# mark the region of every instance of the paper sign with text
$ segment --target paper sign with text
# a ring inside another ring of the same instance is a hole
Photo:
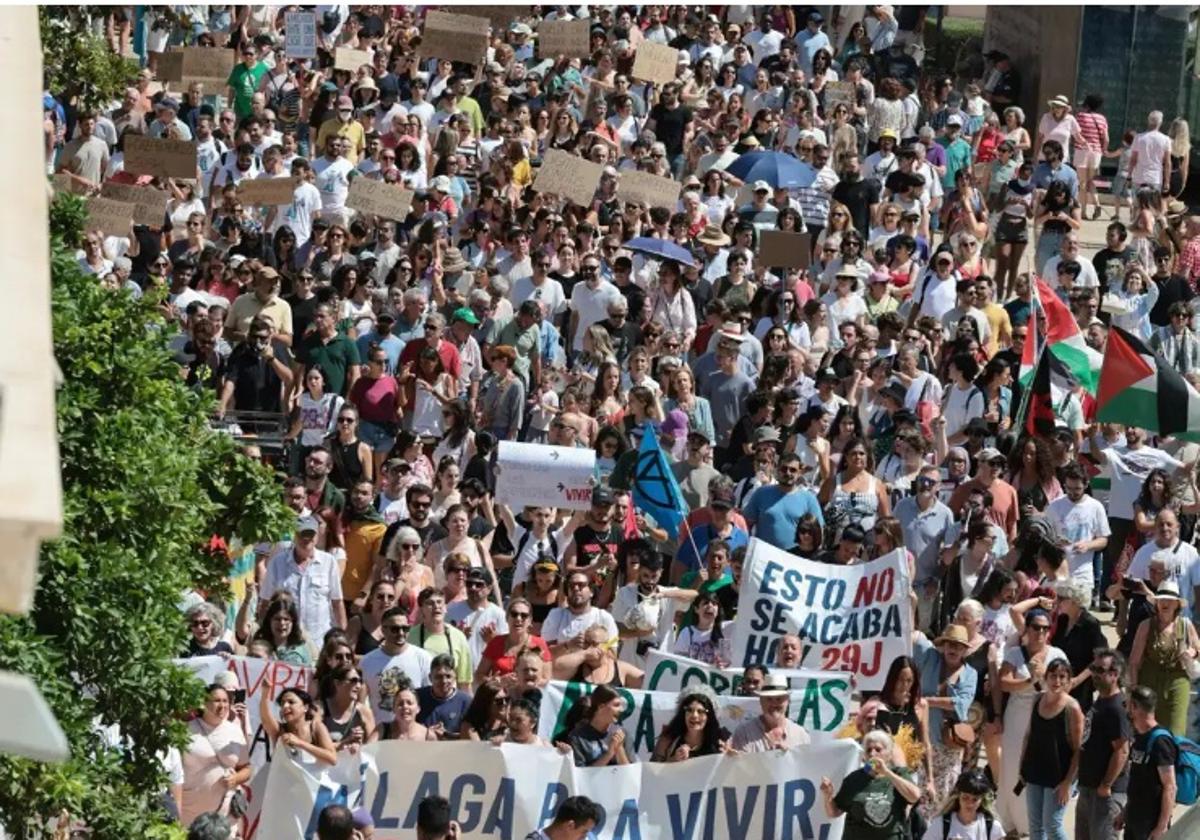
[[[600,165],[561,150],[547,149],[541,167],[538,169],[534,187],[539,192],[556,195],[585,207],[590,205],[604,168]]]
[[[160,61],[156,74],[161,81],[180,82],[200,79],[207,80],[219,80],[222,84],[227,81],[237,61],[237,56],[232,50],[212,47],[181,47],[168,50]]]
[[[620,173],[618,188],[618,197],[625,202],[634,201],[646,207],[663,207],[675,213],[681,189],[681,183],[670,178],[639,171],[625,171]]]
[[[856,86],[853,82],[845,81],[834,81],[826,83],[824,87],[825,97],[825,113],[827,118],[831,118],[835,107],[839,103],[844,104],[852,111],[856,104]]]
[[[285,13],[285,53],[288,59],[316,59],[317,53],[316,12],[295,11]]]
[[[774,663],[779,639],[788,633],[799,636],[803,646],[802,667],[830,671],[849,671],[857,675],[857,688],[880,691],[891,662],[900,655],[911,655],[912,613],[909,600],[911,589],[904,550],[897,550],[868,563],[840,566],[806,560],[752,537],[746,557],[731,645],[734,666]]]
[[[159,177],[197,178],[196,142],[167,139],[155,139],[139,135],[130,134],[125,137],[124,145],[125,159],[125,170],[131,174],[148,175]]]
[[[286,177],[263,177],[252,179],[244,179],[237,184],[237,196],[245,204],[256,206],[272,206],[292,204],[295,190],[299,182],[298,178],[288,176]]]
[[[418,49],[422,57],[431,57],[477,65],[481,63],[488,47],[491,25],[488,18],[431,10],[426,15],[421,44]]]
[[[632,73],[635,79],[661,84],[665,84],[675,80],[678,66],[678,50],[665,45],[643,40],[637,47]]]
[[[105,197],[135,205],[134,223],[158,229],[163,226],[171,193],[146,185],[137,185],[109,182],[102,184],[100,194]]]
[[[496,481],[496,499],[516,510],[526,505],[547,506],[566,509],[585,510],[589,508],[594,483],[595,451],[591,449],[502,441],[498,447],[498,467]]]
[[[361,50],[344,47],[337,47],[335,54],[335,70],[345,70],[355,74],[363,65],[372,65],[373,57],[371,50]]]
[[[591,56],[590,43],[590,22],[587,18],[577,20],[566,20],[544,21],[538,27],[538,42],[540,54],[543,58],[555,58],[559,56],[587,58]]]
[[[134,214],[135,207],[132,203],[122,202],[100,196],[93,196],[87,200],[87,219],[86,226],[88,230],[100,230],[107,235],[120,236],[127,234]]]
[[[361,212],[399,221],[404,219],[409,211],[414,193],[395,185],[358,176],[351,182],[346,202],[346,206]]]

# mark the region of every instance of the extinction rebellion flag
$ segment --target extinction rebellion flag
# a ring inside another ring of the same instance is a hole
[[[1165,435],[1179,436],[1188,432],[1200,432],[1200,394],[1186,382],[1180,374],[1152,352],[1142,341],[1123,329],[1112,326],[1107,340],[1097,395],[1097,420],[1139,427]]]

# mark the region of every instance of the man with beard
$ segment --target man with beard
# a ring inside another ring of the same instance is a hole
[[[618,524],[612,522],[612,512],[614,501],[612,491],[604,487],[598,487],[593,490],[590,507],[583,523],[576,529],[571,543],[565,548],[562,558],[562,568],[585,573],[592,580],[602,580],[616,571],[616,551],[622,540],[621,530]]]
[[[1090,710],[1081,749],[1078,778],[1079,794],[1075,809],[1076,826],[1079,836],[1106,840],[1117,837],[1114,821],[1124,806],[1129,779],[1127,762],[1133,737],[1133,730],[1125,708],[1125,698],[1121,691],[1120,677],[1124,670],[1124,658],[1109,647],[1095,650],[1090,670],[1092,682],[1096,689],[1096,698]]]
[[[345,599],[353,604],[353,612],[359,612],[365,607],[374,570],[383,564],[382,549],[383,537],[387,527],[382,516],[374,507],[374,485],[369,481],[359,481],[351,488],[349,505],[342,515],[342,528],[346,555],[342,580],[342,588]]]
[[[332,468],[332,458],[327,448],[322,445],[312,448],[306,457],[304,471],[304,483],[306,491],[306,505],[309,510],[317,511],[328,508],[340,515],[345,507],[345,495],[328,479]]]
[[[378,723],[385,724],[394,720],[394,701],[401,682],[405,681],[413,687],[430,685],[430,674],[433,657],[422,648],[408,643],[410,624],[408,617],[408,607],[396,606],[385,610],[381,620],[383,638],[379,647],[364,656],[360,662],[360,667]]]
[[[383,549],[385,553],[401,527],[409,527],[416,531],[421,539],[423,552],[432,543],[443,538],[447,535],[446,529],[432,519],[430,515],[433,499],[433,491],[429,486],[418,483],[409,484],[404,495],[404,500],[407,516],[388,526],[383,541]],[[407,479],[407,463],[394,464],[394,469],[406,471],[402,473]]]
[[[821,509],[815,494],[799,485],[803,469],[801,459],[792,451],[780,457],[776,483],[757,489],[750,498],[742,513],[755,536],[774,546],[786,550],[795,545],[796,526],[804,515],[811,514],[823,525],[824,521]]]
[[[833,199],[847,206],[850,212],[856,231],[867,231],[871,230],[871,219],[875,217],[875,209],[880,200],[880,185],[878,181],[862,179],[858,155],[852,151],[841,155],[839,165],[841,180],[832,192]]]
[[[566,679],[576,672],[579,664],[578,656],[562,661],[565,654],[580,654],[586,650],[584,634],[587,629],[597,624],[603,625],[610,639],[618,636],[616,623],[610,613],[593,605],[591,579],[580,569],[569,571],[565,579],[566,605],[551,610],[542,625],[542,637],[550,647],[556,678]]]
[[[441,591],[429,586],[418,594],[420,622],[409,631],[409,642],[416,645],[432,655],[446,654],[452,658],[459,690],[469,691],[473,681],[474,667],[467,637],[461,631],[446,622],[447,607],[445,597]]]
[[[347,395],[361,374],[360,358],[355,343],[349,338],[337,332],[337,321],[332,307],[328,304],[320,304],[315,308],[312,322],[313,328],[297,345],[295,372],[298,380],[302,381],[303,374],[313,367],[319,367],[325,375],[327,391],[334,394]]]
[[[218,193],[227,184],[237,184],[244,180],[253,180],[261,173],[252,144],[242,143],[237,146],[232,155],[226,152],[224,165],[217,169],[213,175],[210,193]]]
[[[332,627],[346,628],[347,618],[336,557],[315,547],[320,525],[315,517],[308,516],[298,519],[294,541],[283,544],[283,548],[268,561],[259,592],[258,616],[261,622],[272,597],[279,592],[288,592],[296,603],[302,627],[307,638],[311,640],[321,640]]]
[[[644,541],[638,541],[645,543],[645,551],[639,551],[637,580],[621,587],[617,592],[610,610],[616,619],[621,643],[619,659],[645,670],[647,651],[662,646],[673,631],[677,614],[686,609],[698,594],[695,590],[661,587],[659,583],[663,573],[663,557]]]
[[[273,323],[265,317],[255,317],[250,323],[245,340],[236,345],[226,364],[223,374],[217,415],[222,418],[231,404],[237,412],[279,413],[283,411],[284,395],[293,382],[293,373],[290,365],[291,357],[285,344],[273,335]]]
[[[1059,533],[1070,542],[1062,547],[1066,553],[1072,578],[1077,582],[1098,593],[1100,581],[1093,581],[1093,557],[1096,552],[1105,550],[1111,533],[1108,521],[1108,513],[1100,502],[1085,494],[1089,482],[1080,464],[1073,462],[1064,467],[1061,480],[1065,495],[1051,501],[1046,510],[1047,516],[1056,526]]]
[[[810,743],[810,737],[804,729],[789,719],[788,709],[790,691],[786,677],[778,674],[767,674],[757,694],[760,700],[761,713],[742,724],[734,731],[730,744],[733,749],[743,753],[766,752],[775,749],[783,750]]]
[[[447,620],[464,633],[469,643],[473,673],[478,666],[484,649],[494,637],[508,633],[507,619],[503,608],[490,600],[488,596],[493,587],[492,575],[486,568],[476,567],[467,571],[465,583],[467,595],[466,599],[455,601],[447,606]]]

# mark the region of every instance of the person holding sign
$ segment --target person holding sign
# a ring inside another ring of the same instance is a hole
[[[744,723],[734,732],[730,745],[732,750],[743,753],[764,752],[774,749],[784,750],[810,743],[811,739],[806,730],[788,717],[790,688],[786,677],[778,673],[766,675],[757,695],[760,701],[761,714]]]
[[[96,114],[85,110],[77,119],[78,136],[65,145],[60,155],[56,172],[67,175],[74,184],[88,192],[97,191],[109,164],[108,145],[98,136],[94,134],[96,123]]]

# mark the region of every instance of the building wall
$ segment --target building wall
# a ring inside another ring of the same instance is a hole
[[[1039,115],[1045,110],[1045,102],[1057,94],[1073,97],[1083,9],[1078,6],[988,6],[985,19],[984,51],[998,49],[1009,54],[1022,79],[1021,106],[1026,114],[1026,125],[1033,132]]]

